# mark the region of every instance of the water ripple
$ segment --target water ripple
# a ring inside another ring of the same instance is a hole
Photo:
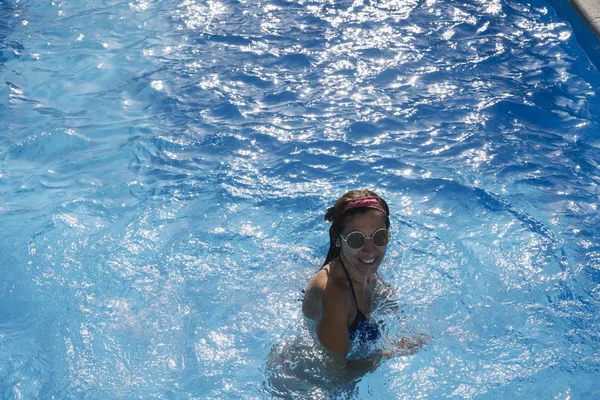
[[[5,269],[0,294],[10,305],[0,312],[1,392],[8,396],[76,398],[82,391],[94,397],[262,397],[270,395],[264,364],[271,345],[288,343],[290,328],[300,319],[299,291],[322,261],[328,240],[323,213],[345,189],[370,187],[387,199],[392,210],[393,241],[381,274],[400,292],[392,301],[400,311],[381,315],[389,332],[411,329],[428,332],[435,338],[427,351],[387,361],[360,381],[331,388],[317,379],[312,387],[285,392],[290,397],[438,397],[588,397],[597,394],[598,284],[600,277],[598,230],[598,74],[582,53],[568,23],[559,19],[545,2],[335,1],[167,1],[137,0],[99,4],[57,2],[33,6],[28,2],[0,5],[0,97],[0,116],[6,128],[0,140],[0,215],[4,223],[0,260]]]

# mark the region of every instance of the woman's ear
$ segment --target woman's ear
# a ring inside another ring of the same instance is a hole
[[[341,245],[339,238],[337,241],[336,239],[336,247],[338,247],[338,249]]]

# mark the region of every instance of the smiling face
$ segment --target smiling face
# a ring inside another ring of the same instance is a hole
[[[341,254],[343,261],[363,273],[372,274],[376,272],[385,255],[387,247],[381,247],[373,245],[372,240],[368,239],[362,248],[357,250],[350,248],[344,241],[340,239],[341,245]],[[344,228],[341,233],[345,239],[349,233],[357,231],[362,232],[366,237],[370,237],[379,229],[386,229],[385,216],[381,211],[371,209],[365,212],[352,215],[347,217]]]

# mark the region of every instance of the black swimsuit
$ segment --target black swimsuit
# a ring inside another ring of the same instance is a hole
[[[351,341],[354,341],[357,337],[361,345],[369,341],[375,341],[380,337],[380,333],[378,325],[370,320],[360,311],[353,285],[348,272],[340,256],[339,259],[348,280],[352,293],[356,307],[357,314],[352,324],[349,328],[349,333]]]

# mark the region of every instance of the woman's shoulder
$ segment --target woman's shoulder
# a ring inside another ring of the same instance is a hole
[[[325,266],[314,274],[309,283],[306,290],[307,293],[313,293],[317,292],[320,293],[324,292],[327,286],[329,279],[329,270]]]
[[[313,294],[318,293],[319,297],[322,298],[333,297],[335,298],[346,293],[345,281],[341,279],[336,273],[335,267],[329,264],[327,264],[314,275],[307,288],[307,292],[313,292]]]
[[[306,289],[303,305],[303,312],[309,318],[317,320],[325,313],[345,307],[347,302],[346,290],[341,281],[333,274],[329,263],[314,275]]]

